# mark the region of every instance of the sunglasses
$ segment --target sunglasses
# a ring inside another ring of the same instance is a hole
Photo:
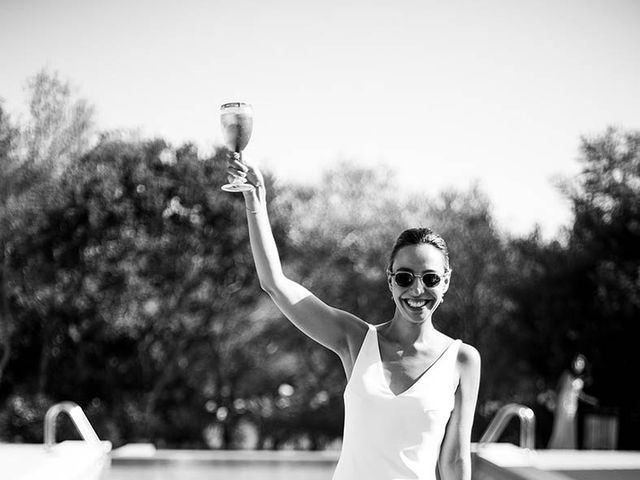
[[[411,286],[416,278],[421,278],[422,281],[425,287],[429,288],[433,288],[440,284],[443,277],[436,273],[429,272],[421,274],[417,274],[410,271],[401,270],[393,272],[389,271],[388,273],[399,287],[405,288]]]

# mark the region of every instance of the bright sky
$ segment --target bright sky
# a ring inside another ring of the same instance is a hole
[[[218,106],[229,101],[248,101],[255,106],[254,134],[245,153],[283,179],[311,182],[338,159],[351,159],[365,165],[390,164],[407,189],[420,189],[434,194],[448,186],[466,188],[476,180],[492,200],[498,225],[515,234],[529,232],[537,222],[548,237],[570,222],[569,208],[552,180],[578,172],[579,136],[602,133],[609,124],[640,130],[640,2],[633,0],[446,0],[350,1],[253,0],[109,0],[0,0],[0,94],[10,112],[19,112],[23,105],[25,80],[46,66],[79,87],[80,93],[97,107],[100,128],[141,128],[146,135],[160,135],[177,144],[190,139],[207,148],[220,138]]]

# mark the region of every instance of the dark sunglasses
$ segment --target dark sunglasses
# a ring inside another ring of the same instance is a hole
[[[409,271],[402,270],[394,272],[388,271],[389,275],[393,278],[398,286],[404,288],[411,286],[413,283],[415,278],[421,278],[422,281],[425,287],[429,288],[433,288],[440,284],[443,277],[436,273],[426,272],[428,273],[418,274]]]

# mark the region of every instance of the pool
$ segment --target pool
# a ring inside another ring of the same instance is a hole
[[[112,451],[109,456],[110,443],[94,444],[82,441],[64,441],[47,452],[42,444],[0,444],[0,461],[1,477],[13,480],[225,480],[232,478],[248,480],[330,480],[339,456],[338,451],[226,451],[204,450],[157,450],[151,444],[131,444]],[[530,451],[503,442],[474,446],[473,480],[640,480],[640,452],[548,450]]]
[[[65,441],[53,446],[50,450],[46,450],[43,444],[0,444],[0,460],[1,478],[9,480],[98,480],[104,477],[109,465],[109,458],[108,453],[111,448],[111,442],[90,443],[83,441]]]
[[[111,467],[104,480],[227,480],[231,478],[239,478],[246,480],[330,480],[338,459],[339,452],[333,451],[308,452],[304,451],[226,451],[204,450],[156,450],[151,444],[130,444],[113,451],[111,457]]]
[[[233,478],[248,480],[330,480],[338,459],[339,451],[308,452],[300,451],[222,451],[200,450],[157,450],[150,444],[132,444],[112,451],[111,468],[105,480],[219,480]],[[493,443],[474,447],[474,459],[473,480],[640,480],[640,452],[548,450],[532,451],[504,443]]]
[[[477,447],[474,459],[473,480],[633,480],[640,480],[640,452],[589,450],[543,450],[531,451],[519,448],[511,444],[501,443],[493,443]]]

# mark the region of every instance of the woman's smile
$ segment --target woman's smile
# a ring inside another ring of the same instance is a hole
[[[413,310],[421,310],[426,307],[428,306],[428,304],[432,302],[432,299],[420,298],[403,298],[402,300]]]

